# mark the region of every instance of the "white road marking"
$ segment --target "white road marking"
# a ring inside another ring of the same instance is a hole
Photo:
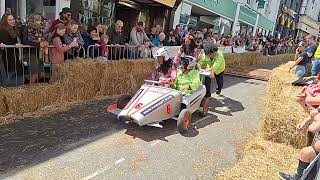
[[[119,164],[124,161],[126,160],[123,158],[120,159],[115,162],[115,165]]]
[[[112,165],[108,165],[110,166],[106,166],[106,167],[99,170],[81,179],[82,180],[89,180],[107,171],[108,169],[109,171],[112,167]],[[122,158],[116,161],[115,162],[114,164],[116,165],[121,163],[122,162],[126,160],[123,158]]]
[[[154,146],[158,144],[159,143],[161,142],[158,140],[157,140],[153,142],[152,141],[151,146]]]

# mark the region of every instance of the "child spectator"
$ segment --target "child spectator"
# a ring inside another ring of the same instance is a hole
[[[151,42],[148,38],[146,41],[145,39],[144,46],[146,47],[142,47],[143,49],[141,50],[140,57],[143,58],[151,58],[152,56],[151,46]]]
[[[85,52],[81,52],[80,54],[80,48],[78,47],[83,47],[84,45],[84,41],[79,31],[78,32],[79,27],[78,23],[74,22],[76,21],[72,21],[68,24],[67,28],[66,33],[64,33],[63,37],[63,41],[66,45],[70,45],[75,39],[79,46],[71,49],[66,55],[65,59],[69,59],[70,58],[72,59],[80,56],[81,53],[81,55]]]
[[[68,45],[62,43],[62,40],[64,35],[66,31],[66,27],[62,24],[58,24],[56,27],[56,28],[52,37],[52,42],[55,48],[52,49],[50,55],[50,59],[52,64],[59,64],[63,63],[64,59],[64,53],[68,51],[73,48],[78,46],[78,43],[76,39]]]
[[[108,59],[109,51],[107,46],[109,42],[109,36],[107,35],[101,35],[101,38],[99,42],[100,47],[99,48],[99,53],[100,57],[104,58],[103,59],[103,60],[107,60]]]

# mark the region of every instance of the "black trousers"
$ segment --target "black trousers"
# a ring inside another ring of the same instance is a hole
[[[221,74],[215,74],[215,78],[217,83],[217,87],[216,89],[217,91],[221,91],[223,87],[223,78],[224,72],[219,73]],[[206,76],[204,82],[204,84],[206,88],[206,97],[211,97],[211,78]]]

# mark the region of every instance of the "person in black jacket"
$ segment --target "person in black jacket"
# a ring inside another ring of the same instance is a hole
[[[19,49],[13,48],[8,48],[4,49],[3,47],[6,45],[14,45],[17,47],[21,47],[20,40],[20,32],[16,26],[16,22],[14,17],[12,14],[6,13],[5,13],[2,18],[0,24],[0,84],[3,84],[5,80],[9,78],[10,80],[10,76],[17,76],[22,75],[22,64],[19,60]],[[11,77],[14,78],[15,80],[15,77]]]
[[[99,56],[98,51],[98,47],[93,47],[91,46],[97,45],[99,39],[97,31],[98,30],[94,27],[92,26],[88,28],[87,32],[83,32],[82,35],[82,36],[84,43],[84,47],[89,53],[88,55],[93,58],[93,57],[97,57]]]
[[[126,37],[124,33],[123,32],[123,27],[124,25],[122,21],[121,20],[117,20],[116,23],[109,27],[108,31],[107,29],[107,34],[109,37],[109,43],[113,45],[126,45]],[[124,58],[127,54],[125,51],[125,48],[121,47],[113,47],[110,52],[109,55],[109,59],[114,60],[116,60]]]

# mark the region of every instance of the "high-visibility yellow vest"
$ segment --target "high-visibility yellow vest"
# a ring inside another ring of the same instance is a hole
[[[316,59],[320,59],[320,44],[319,44],[316,51],[314,56]]]

